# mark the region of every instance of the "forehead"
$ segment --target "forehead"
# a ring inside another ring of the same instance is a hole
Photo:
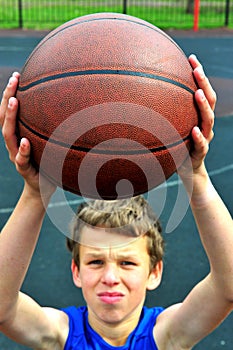
[[[80,241],[80,247],[85,248],[85,251],[99,252],[101,250],[116,250],[118,253],[125,254],[136,252],[135,253],[143,252],[147,253],[147,237],[143,236],[135,237],[130,237],[124,234],[113,229],[106,228],[100,227],[92,227],[84,226],[81,232]]]

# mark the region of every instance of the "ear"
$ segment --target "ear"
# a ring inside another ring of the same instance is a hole
[[[153,290],[157,288],[161,282],[163,269],[163,264],[162,260],[160,261],[159,261],[150,273],[147,284],[147,290]]]
[[[71,268],[73,279],[74,284],[78,287],[81,288],[81,282],[79,269],[74,261],[74,259],[72,259],[71,266]]]

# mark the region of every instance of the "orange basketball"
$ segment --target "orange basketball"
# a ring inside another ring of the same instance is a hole
[[[165,33],[153,25],[135,17],[111,13],[99,13],[81,17],[68,22],[54,30],[41,41],[29,57],[22,71],[17,94],[20,108],[18,117],[19,137],[28,137],[32,146],[32,155],[35,166],[54,183],[69,191],[85,197],[110,199],[121,198],[144,193],[155,187],[171,176],[187,157],[190,146],[190,134],[192,127],[198,124],[198,115],[194,101],[194,94],[196,87],[190,64],[180,47]]]

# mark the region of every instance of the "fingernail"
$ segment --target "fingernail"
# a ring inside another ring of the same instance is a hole
[[[13,76],[11,76],[8,82],[8,86],[11,86],[14,81],[15,83],[15,77]]]
[[[197,126],[196,125],[193,129],[194,133],[195,133],[195,137],[198,138],[200,137],[201,133],[200,128]]]
[[[196,55],[195,54],[191,54],[190,57],[191,58],[197,59]]]
[[[11,86],[12,82],[12,77],[11,77],[8,82],[8,86]]]
[[[9,98],[8,105],[8,107],[12,107],[13,103],[13,99],[11,98]]]
[[[205,100],[205,95],[202,89],[198,90],[200,91],[200,96],[203,101]]]
[[[198,71],[201,78],[204,78],[205,74],[203,68],[200,66],[196,68]]]
[[[20,146],[24,148],[26,146],[25,139],[26,138],[22,138],[20,142]]]
[[[194,128],[197,136],[199,136],[201,134],[200,130],[198,126],[197,126],[195,127]]]

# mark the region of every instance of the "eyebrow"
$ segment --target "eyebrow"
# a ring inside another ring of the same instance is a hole
[[[132,253],[128,252],[130,253],[122,253],[116,254],[116,258],[119,259],[139,259],[138,254],[135,252],[130,252]],[[85,254],[85,258],[102,258],[106,255],[102,252],[91,252],[93,253],[89,253]]]

